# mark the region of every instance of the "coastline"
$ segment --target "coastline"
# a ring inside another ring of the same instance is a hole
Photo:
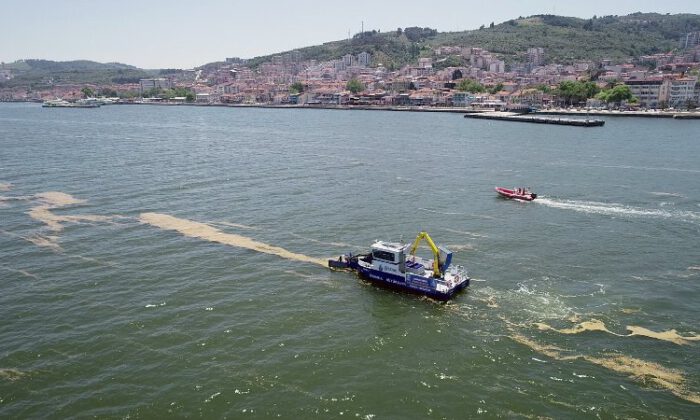
[[[314,109],[337,110],[358,110],[381,111],[410,112],[431,112],[471,114],[476,113],[497,113],[501,111],[472,109],[465,107],[433,107],[411,106],[381,106],[359,105],[322,105],[266,104],[234,104],[212,103],[164,103],[124,102],[116,105],[146,105],[179,106],[225,107],[238,108],[259,108],[282,109]],[[555,108],[533,112],[526,115],[563,115],[574,116],[629,117],[690,119],[700,119],[700,110],[690,111],[630,111],[608,110],[586,110]]]
[[[162,102],[118,102],[110,105],[136,105],[159,106],[223,107],[234,108],[300,109],[313,109],[336,110],[390,111],[397,112],[427,112],[471,114],[476,113],[497,113],[501,111],[472,109],[465,107],[435,107],[413,106],[390,106],[317,104],[311,105],[305,104],[301,105],[291,104],[237,104],[215,103],[184,103]],[[629,117],[652,118],[695,119],[700,119],[700,109],[692,111],[664,111],[660,110],[648,111],[595,110],[552,108],[532,112],[526,115],[559,115],[588,117],[592,116],[605,117]],[[30,103],[35,103],[35,101],[1,101],[11,103],[23,102]]]

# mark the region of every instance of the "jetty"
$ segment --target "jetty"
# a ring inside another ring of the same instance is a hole
[[[507,121],[560,125],[586,127],[595,127],[604,126],[605,120],[585,118],[587,119],[567,118],[535,116],[509,112],[505,112],[493,111],[495,112],[475,113],[468,113],[463,116],[467,118],[485,119]]]
[[[695,112],[693,113],[678,113],[673,115],[674,120],[675,119],[700,119],[700,113]]]

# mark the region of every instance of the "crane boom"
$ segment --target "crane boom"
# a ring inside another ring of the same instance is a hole
[[[433,263],[434,277],[438,277],[441,275],[439,258],[440,252],[438,248],[435,244],[430,236],[425,231],[421,231],[417,236],[410,250],[410,254],[414,255],[417,249],[420,244],[421,240],[425,240],[428,244],[434,256]]]

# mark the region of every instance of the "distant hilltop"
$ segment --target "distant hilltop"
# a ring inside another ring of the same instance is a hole
[[[320,45],[302,48],[247,60],[235,59],[236,63],[255,69],[263,63],[273,61],[275,56],[289,54],[300,60],[326,61],[367,52],[372,54],[374,64],[380,64],[389,69],[395,69],[441,51],[442,58],[433,65],[446,67],[464,65],[459,56],[450,57],[449,47],[481,48],[490,51],[507,64],[526,61],[528,48],[543,47],[547,52],[547,62],[567,64],[580,60],[602,60],[623,61],[630,58],[678,50],[689,42],[688,35],[700,31],[700,15],[686,14],[633,13],[625,16],[594,16],[588,19],[550,15],[538,15],[513,19],[497,24],[486,22],[478,29],[456,32],[439,32],[435,29],[416,27],[400,28],[387,32],[374,30],[358,33],[349,39],[329,42]],[[45,60],[21,60],[13,63],[5,63],[0,66],[0,87],[70,83],[116,84],[135,83],[142,78],[155,77],[173,72],[173,69],[146,70],[119,63],[103,64],[85,60],[61,62]],[[220,64],[216,62],[202,65],[203,69]]]
[[[604,60],[623,61],[629,58],[666,52],[680,48],[687,34],[700,31],[700,14],[679,14],[635,13],[625,16],[595,16],[585,19],[552,15],[538,15],[514,19],[498,24],[485,22],[479,29],[456,32],[439,32],[433,29],[416,27],[400,28],[390,32],[368,31],[354,35],[351,39],[331,42],[286,52],[299,56],[301,60],[312,60],[325,61],[341,57],[347,54],[355,55],[367,50],[373,54],[377,63],[381,63],[388,68],[397,68],[403,65],[416,62],[420,57],[428,56],[442,47],[457,46],[472,48],[482,48],[498,55],[507,63],[523,62],[528,48],[541,47],[547,50],[549,62],[567,64],[580,60]],[[260,64],[271,60],[275,55],[252,58],[245,64],[254,68]],[[445,65],[457,65],[464,64],[453,60]]]

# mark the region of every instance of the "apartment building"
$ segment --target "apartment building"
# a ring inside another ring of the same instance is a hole
[[[170,79],[166,78],[154,78],[152,79],[140,79],[140,94],[142,95],[146,92],[153,89],[172,89],[172,83]]]
[[[662,98],[670,107],[679,108],[683,108],[688,104],[696,100],[695,87],[698,81],[698,77],[694,76],[695,77],[686,77],[675,79],[667,79],[663,90],[662,91]]]
[[[532,68],[544,65],[545,61],[545,52],[544,48],[539,47],[535,48],[528,48],[526,55],[527,62],[530,66]]]
[[[629,80],[625,82],[634,97],[638,98],[640,106],[650,108],[658,108],[662,100],[662,95],[664,80],[660,79],[654,80]]]

